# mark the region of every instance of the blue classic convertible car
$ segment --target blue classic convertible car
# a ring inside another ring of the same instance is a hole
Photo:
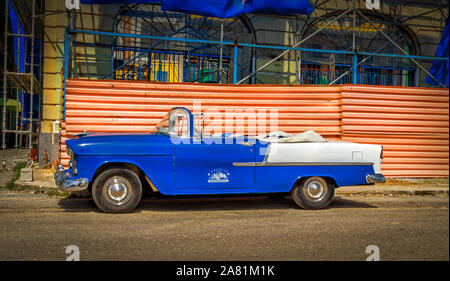
[[[298,135],[287,137],[272,137],[260,138],[225,134],[205,136],[201,122],[194,122],[195,116],[187,108],[175,107],[165,116],[152,133],[116,134],[85,133],[66,141],[67,152],[71,159],[67,171],[60,164],[54,178],[62,191],[78,191],[88,189],[98,207],[105,212],[118,213],[130,212],[139,204],[144,190],[167,195],[276,193],[290,193],[296,204],[304,209],[318,209],[326,207],[333,199],[335,188],[342,186],[369,184],[386,181],[380,170],[383,149],[381,145],[375,145],[326,141],[317,134]]]

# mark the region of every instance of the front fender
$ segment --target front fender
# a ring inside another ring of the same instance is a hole
[[[97,171],[105,165],[111,165],[116,164],[120,165],[127,164],[134,165],[142,171],[162,194],[167,195],[173,194],[174,179],[173,166],[173,156],[158,156],[147,155],[145,156],[122,156],[118,157],[104,156],[79,156],[77,162],[77,168],[78,172],[77,177],[83,177],[88,178],[91,183]]]

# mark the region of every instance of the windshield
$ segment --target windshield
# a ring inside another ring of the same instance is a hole
[[[168,134],[169,130],[169,124],[170,112],[168,112],[157,125],[156,127],[156,131],[157,133]]]
[[[181,137],[189,137],[190,119],[189,113],[186,109],[182,108],[175,108],[166,114],[156,127],[156,132],[162,134],[166,134],[175,135]]]

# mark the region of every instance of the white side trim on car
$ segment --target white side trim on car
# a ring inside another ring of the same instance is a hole
[[[344,142],[315,142],[293,143],[278,143],[274,142],[269,144],[270,148],[265,160],[265,162],[272,163],[373,163],[375,173],[381,173],[381,145],[363,144]]]

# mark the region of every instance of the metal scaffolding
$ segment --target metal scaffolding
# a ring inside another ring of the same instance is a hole
[[[4,22],[3,67],[2,134],[2,168],[5,169],[6,165],[6,152],[8,139],[14,138],[15,158],[23,161],[27,161],[29,166],[33,164],[37,153],[37,147],[41,116],[42,88],[41,84],[43,80],[42,69],[43,60],[42,19],[44,1],[33,0],[19,3],[13,0],[6,0],[4,5]],[[8,115],[7,104],[14,99],[10,98],[15,94],[14,123],[11,120],[12,114]],[[17,19],[17,32],[12,32],[12,23],[10,11],[14,12],[14,18]],[[8,128],[7,123],[9,119],[10,124],[15,123],[13,128]],[[36,54],[37,50],[39,56],[37,61]],[[39,33],[35,32],[38,26]],[[24,155],[26,149],[28,153]],[[39,103],[36,107],[35,102]],[[12,40],[13,44],[9,44]],[[26,112],[28,106],[29,111]]]
[[[394,14],[391,20],[385,18],[387,17],[375,9],[371,10],[364,10],[358,7],[356,0],[351,0],[352,5],[343,11],[336,10],[328,14],[326,3],[330,1],[323,1],[318,5],[316,0],[314,6],[315,17],[308,15],[304,22],[302,29],[302,39],[299,39],[298,34],[295,34],[296,42],[291,48],[286,50],[237,82],[239,85],[254,76],[270,65],[286,56],[292,51],[296,51],[296,71],[297,83],[301,84],[300,80],[301,74],[301,47],[306,42],[333,24],[339,23],[340,30],[345,30],[342,22],[338,22],[345,17],[350,15],[352,36],[351,42],[346,50],[328,50],[333,54],[348,54],[351,50],[352,62],[351,67],[341,75],[335,79],[331,79],[328,85],[333,85],[347,75],[352,73],[351,83],[358,84],[359,66],[363,64],[370,58],[374,56],[390,57],[399,59],[404,58],[410,59],[418,68],[424,72],[438,84],[442,87],[446,87],[431,74],[418,60],[426,60],[431,58],[429,57],[412,55],[398,44],[395,38],[385,33],[380,27],[382,25],[392,25],[394,32],[398,27],[399,23],[408,21],[414,18],[420,17],[435,11],[445,9],[445,5],[438,5],[438,8],[434,8],[422,14],[412,16],[399,20],[394,8]],[[371,43],[379,33],[382,35],[380,39],[386,40],[388,44],[385,44],[375,51],[362,51],[357,38],[358,31],[356,22],[358,17],[376,31],[375,35],[371,38]],[[394,50],[400,51],[403,55],[395,53],[379,53],[390,44],[396,48]],[[331,17],[320,18],[315,12],[317,8],[323,8],[326,14],[333,16]],[[312,18],[326,21],[319,27],[315,26],[310,20]],[[368,17],[366,13],[382,18],[382,22],[376,22],[372,19]],[[307,25],[314,27],[315,29],[312,33],[308,34],[303,31]],[[391,4],[395,7],[399,5],[395,0]],[[442,13],[441,20],[445,22],[445,15]],[[366,57],[358,62],[362,55]],[[443,59],[448,61],[448,57]],[[331,37],[330,41],[334,40]],[[307,50],[313,52],[313,50]]]
[[[441,13],[441,21],[445,21],[449,9],[438,3],[432,4],[416,1],[412,4],[426,10],[416,15],[402,14],[397,12],[406,5],[404,1],[393,0],[383,5],[393,8],[386,13],[381,10],[369,10],[364,6],[365,1],[345,0],[334,8],[329,7],[331,1],[314,0],[314,13],[307,15],[279,16],[264,15],[269,19],[285,20],[289,24],[295,23],[295,28],[280,31],[289,43],[282,42],[278,43],[258,42],[257,32],[276,32],[264,29],[255,29],[253,19],[262,15],[247,15],[226,19],[219,19],[162,10],[158,4],[134,4],[121,6],[116,16],[113,32],[85,29],[81,24],[68,26],[68,54],[66,58],[68,77],[175,82],[180,82],[253,84],[258,83],[264,84],[264,78],[275,73],[268,67],[277,61],[283,61],[288,71],[276,72],[277,79],[288,83],[305,84],[360,84],[403,86],[418,86],[419,71],[431,77],[425,62],[449,59],[422,55],[414,33],[404,24],[416,19],[424,20],[432,13]],[[110,59],[89,57],[86,48],[100,48],[110,50]],[[103,69],[108,69],[107,73],[94,72],[88,67],[94,65]],[[87,34],[93,35],[97,42],[84,42]],[[296,67],[291,67],[291,59]],[[293,80],[284,78],[294,76]]]

